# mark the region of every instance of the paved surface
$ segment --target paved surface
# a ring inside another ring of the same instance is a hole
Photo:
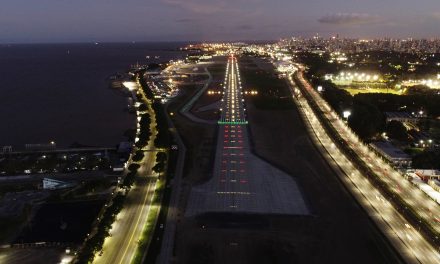
[[[177,143],[178,147],[178,158],[176,166],[175,175],[172,181],[171,185],[171,195],[170,202],[168,206],[168,209],[165,227],[163,235],[161,249],[160,254],[155,262],[159,264],[164,263],[169,263],[172,259],[173,255],[174,241],[179,207],[179,197],[181,193],[183,171],[185,162],[186,148],[182,140],[173,123],[168,115],[166,115],[168,124],[171,129],[173,136]]]
[[[245,113],[244,100],[242,96],[242,90],[237,60],[233,55],[228,60],[226,71],[224,97],[222,101],[222,113],[220,118],[213,177],[206,183],[192,188],[185,216],[192,216],[207,212],[234,212],[247,213],[304,215],[309,212],[298,186],[293,178],[252,154],[250,150]]]
[[[204,68],[205,73],[207,74],[209,78],[208,79],[205,84],[182,108],[180,111],[180,113],[194,122],[198,123],[211,124],[215,124],[215,122],[208,120],[202,119],[193,115],[190,111],[192,108],[194,104],[200,97],[200,96],[204,94],[212,81],[212,76],[210,72],[209,72],[207,68]]]
[[[369,149],[341,119],[339,119],[337,115],[320,95],[305,81],[304,77],[300,73],[299,77],[301,82],[305,84],[307,89],[325,115],[326,118],[355,153],[370,166],[373,171],[380,175],[383,175],[381,179],[387,184],[389,188],[395,191],[404,201],[410,205],[417,214],[427,222],[431,224],[431,226],[435,231],[440,233],[440,205],[436,202],[428,197],[425,193],[403,177],[403,175],[398,172],[374,152]]]
[[[9,264],[40,264],[63,263],[62,260],[70,260],[73,258],[67,256],[64,254],[65,248],[46,248],[42,247],[40,248],[24,248],[26,249],[18,248],[4,249],[0,248],[0,263]]]
[[[342,151],[338,149],[332,139],[327,133],[310,106],[299,90],[294,88],[294,82],[290,79],[291,84],[295,90],[297,103],[301,113],[309,128],[311,136],[317,144],[331,166],[335,168],[342,180],[370,216],[376,223],[380,230],[385,234],[407,263],[440,263],[440,254],[421,235],[414,227],[410,226],[402,215],[381,194],[363,175]],[[301,75],[300,80],[306,88],[305,92],[315,93],[314,91]],[[329,111],[328,105],[324,104],[326,111]],[[365,146],[359,142],[359,147]],[[320,96],[316,94],[313,96]]]
[[[110,232],[112,236],[105,239],[102,250],[104,254],[95,256],[93,263],[100,264],[106,264],[110,263],[115,264],[120,264],[131,263],[137,250],[138,244],[138,240],[140,239],[148,218],[152,206],[152,201],[157,182],[157,175],[153,173],[152,168],[155,163],[156,155],[157,151],[144,151],[144,158],[140,164],[141,166],[138,171],[139,176],[135,184],[127,195],[124,205],[124,207],[118,215],[116,220],[113,224]],[[148,108],[151,118],[150,128],[152,135],[146,149],[152,149],[156,135],[157,136],[155,115],[150,102]],[[144,102],[148,100],[141,89]]]

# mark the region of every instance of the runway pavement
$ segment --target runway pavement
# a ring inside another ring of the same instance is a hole
[[[236,57],[232,54],[228,59],[224,87],[224,95],[221,105],[221,117],[218,123],[218,135],[215,158],[213,176],[208,182],[192,188],[185,216],[194,216],[202,213],[211,212],[274,214],[304,215],[309,213],[297,184],[292,177],[252,154],[250,150],[246,113],[240,76]]]

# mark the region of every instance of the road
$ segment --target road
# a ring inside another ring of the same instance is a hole
[[[212,81],[212,75],[205,66],[204,70],[207,75],[208,75],[208,79],[202,88],[198,90],[196,94],[181,108],[180,113],[190,119],[191,121],[199,123],[210,124],[215,124],[215,122],[199,118],[193,115],[190,111],[194,104],[200,97],[200,96],[204,94]]]
[[[440,233],[440,205],[430,198],[418,188],[407,180],[379,156],[368,148],[347,125],[344,121],[340,119],[323,98],[311,86],[304,78],[303,74],[298,74],[298,78],[305,87],[309,93],[317,103],[320,109],[325,113],[325,117],[336,130],[341,137],[345,140],[350,148],[377,174],[382,176],[381,179],[383,181],[408,204],[409,204],[416,213],[429,224],[436,232]]]
[[[168,206],[168,210],[165,227],[162,239],[161,250],[156,262],[159,264],[162,263],[170,263],[173,257],[174,240],[177,222],[179,207],[179,201],[181,193],[182,181],[185,158],[186,152],[186,148],[170,117],[166,114],[168,124],[171,129],[173,136],[177,143],[178,149],[178,158],[176,166],[175,174],[171,184],[171,195],[170,202]],[[168,105],[167,103],[166,108],[167,110]]]
[[[93,263],[100,264],[106,264],[110,263],[115,264],[128,264],[132,262],[137,250],[139,240],[146,225],[147,220],[152,207],[152,200],[158,179],[158,175],[152,172],[152,168],[155,163],[156,155],[157,151],[150,151],[153,149],[155,136],[157,136],[155,115],[150,103],[143,93],[143,100],[148,102],[148,109],[151,119],[150,128],[152,132],[148,144],[144,149],[144,157],[140,164],[141,165],[138,171],[138,177],[135,184],[127,195],[124,207],[117,216],[116,220],[113,224],[110,232],[112,236],[105,239],[103,246],[102,255],[96,255]]]
[[[407,263],[440,263],[440,254],[431,245],[413,226],[409,225],[405,219],[381,194],[379,190],[369,182],[350,160],[336,145],[328,134],[310,106],[308,101],[303,97],[301,92],[295,85],[294,81],[289,77],[290,84],[295,95],[295,101],[309,129],[312,138],[317,144],[326,159],[339,175],[341,179],[362,206],[376,223],[379,228],[385,234]],[[307,88],[314,91],[301,75],[301,81]],[[360,148],[366,147],[362,144],[358,143]],[[319,94],[317,99],[322,104]],[[328,105],[323,104],[328,112]],[[331,120],[336,120],[333,116]]]

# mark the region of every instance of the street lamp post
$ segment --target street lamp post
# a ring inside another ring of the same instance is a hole
[[[348,119],[351,115],[351,111],[347,110],[346,110],[344,111],[343,112],[343,117],[347,122],[348,120]]]

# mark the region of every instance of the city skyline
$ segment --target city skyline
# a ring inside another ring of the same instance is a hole
[[[122,2],[97,0],[92,2],[80,1],[65,1],[43,0],[36,4],[28,0],[13,1],[6,0],[0,12],[0,43],[72,42],[94,42],[165,41],[268,40],[291,36],[300,36],[309,37],[316,34],[327,36],[339,34],[343,37],[376,38],[383,37],[404,38],[408,37],[421,38],[429,38],[438,37],[438,27],[440,23],[440,9],[436,0],[424,0],[416,2],[407,0],[399,1],[398,5],[389,0],[353,1],[349,3],[343,0],[326,1],[320,0],[296,3],[285,0],[270,2],[259,0],[246,1],[242,0],[235,1],[167,0],[157,0],[146,2],[135,0],[130,0]]]

